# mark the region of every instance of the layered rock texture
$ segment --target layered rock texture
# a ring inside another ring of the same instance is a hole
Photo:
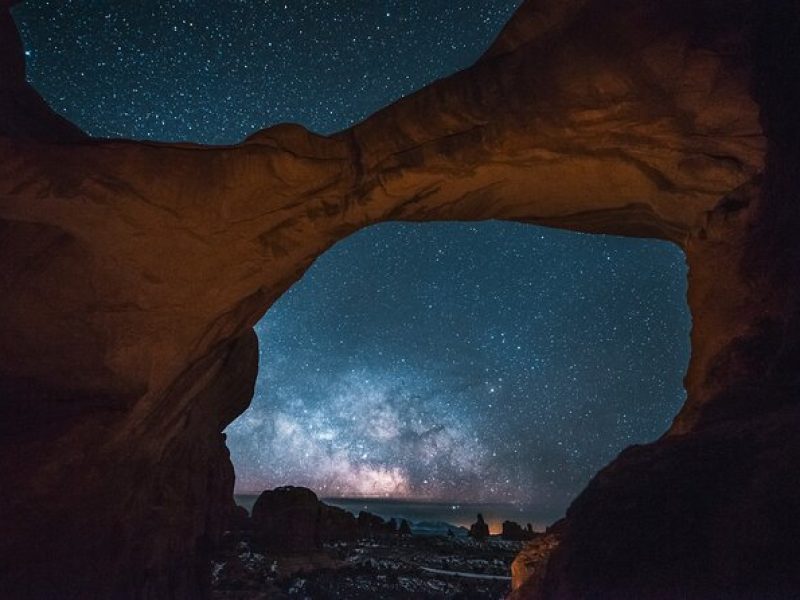
[[[0,2],[0,431],[0,589],[7,598],[202,598],[209,593],[208,555],[230,511],[233,474],[221,430],[248,405],[258,364],[253,325],[324,249],[360,227],[385,220],[506,219],[580,230],[667,239],[684,248],[690,268],[689,302],[694,320],[687,402],[663,440],[627,450],[597,476],[571,507],[554,543],[515,580],[517,598],[649,597],[790,597],[800,590],[800,441],[800,236],[800,10],[795,0],[527,0],[486,55],[474,67],[430,86],[333,137],[319,137],[293,125],[261,131],[238,146],[217,148],[90,139],[51,111],[25,81],[21,47],[5,2]]]

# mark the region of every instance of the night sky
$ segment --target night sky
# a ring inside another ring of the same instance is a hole
[[[380,495],[462,501],[514,501],[557,515],[599,469],[627,445],[653,440],[664,432],[683,400],[682,379],[688,358],[690,321],[685,301],[686,271],[681,251],[668,243],[568,233],[518,224],[382,224],[357,233],[328,251],[270,311],[257,327],[261,343],[261,368],[253,406],[227,430],[240,493],[285,484],[308,485],[324,496]],[[295,121],[323,134],[343,129],[379,108],[436,79],[471,64],[491,42],[520,2],[496,0],[317,1],[30,1],[14,10],[26,44],[30,79],[56,109],[95,136],[232,144],[262,126]]]

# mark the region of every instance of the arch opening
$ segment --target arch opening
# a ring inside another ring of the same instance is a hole
[[[686,301],[686,268],[682,251],[668,242],[571,232],[512,222],[382,223],[357,232],[329,249],[271,309],[258,325],[261,364],[252,406],[225,430],[237,476],[237,500],[249,508],[261,491],[282,485],[301,485],[351,510],[361,504],[342,499],[371,498],[371,509],[388,516],[417,515],[409,504],[426,503],[439,519],[467,526],[479,505],[495,530],[510,516],[544,527],[559,518],[592,476],[627,446],[652,441],[664,433],[686,397],[682,382],[688,362],[690,318]],[[382,504],[380,499],[406,503],[404,507]]]

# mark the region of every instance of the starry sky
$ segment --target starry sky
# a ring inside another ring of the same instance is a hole
[[[684,398],[682,380],[688,359],[690,320],[686,303],[686,269],[682,252],[664,242],[584,235],[518,224],[491,223],[383,224],[360,231],[331,248],[258,324],[261,364],[253,406],[226,430],[240,492],[255,492],[281,484],[308,485],[323,496],[378,496],[472,502],[511,502],[535,506],[540,513],[558,515],[596,472],[627,445],[653,440],[665,431]],[[230,144],[261,128],[281,122],[298,122],[322,134],[336,132],[424,85],[469,65],[486,49],[518,5],[519,0],[375,0],[261,1],[227,0],[30,0],[13,10],[25,43],[30,79],[55,109],[95,136]]]

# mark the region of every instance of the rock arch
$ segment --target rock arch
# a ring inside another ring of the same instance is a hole
[[[352,231],[379,221],[507,219],[586,231],[663,238],[683,247],[690,267],[689,304],[693,314],[692,359],[686,381],[688,400],[666,437],[654,444],[627,451],[598,475],[571,508],[547,560],[520,571],[520,598],[584,597],[591,591],[634,594],[779,593],[800,589],[797,553],[789,553],[800,523],[797,478],[800,370],[800,257],[797,167],[800,155],[798,14],[792,0],[759,3],[747,0],[527,0],[486,55],[472,67],[413,94],[338,135],[323,138],[291,124],[260,131],[237,146],[219,147],[90,139],[47,107],[25,80],[20,44],[6,7],[0,10],[0,477],[0,518],[14,527],[0,539],[1,585],[22,598],[71,593],[75,597],[201,597],[208,592],[207,551],[222,527],[231,498],[233,474],[221,432],[249,403],[257,364],[253,325],[321,252]]]

